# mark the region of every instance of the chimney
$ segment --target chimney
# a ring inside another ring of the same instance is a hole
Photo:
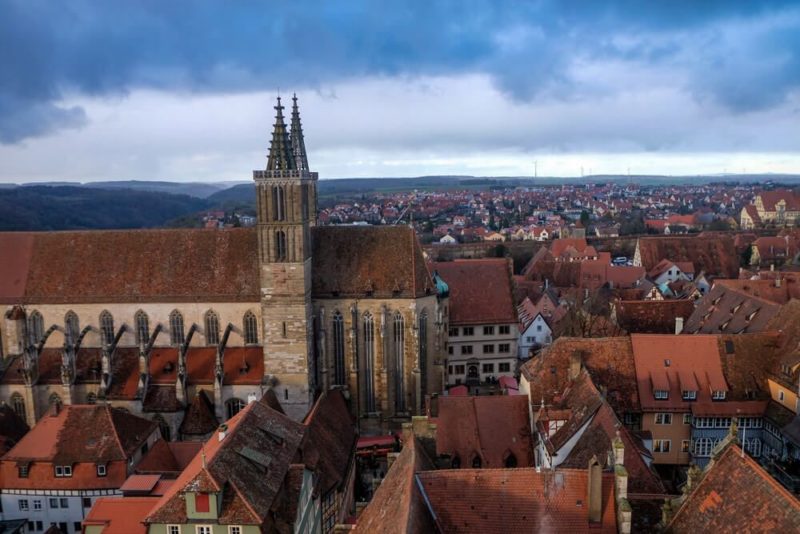
[[[582,368],[583,362],[583,356],[581,352],[576,350],[572,354],[570,358],[569,377],[570,380],[576,380],[579,376]]]
[[[681,334],[682,331],[684,327],[684,318],[682,317],[675,317],[675,335]]]
[[[773,285],[777,288],[780,288],[782,283],[780,275],[776,276],[776,277]]]
[[[224,440],[227,435],[228,428],[227,424],[223,424],[219,426],[218,431],[218,439],[220,442]]]
[[[588,478],[587,482],[588,494],[587,500],[588,504],[588,519],[589,523],[600,523],[602,518],[602,468],[596,456],[593,456],[590,460],[588,466]]]

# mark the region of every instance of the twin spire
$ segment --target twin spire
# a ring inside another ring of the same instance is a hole
[[[293,170],[304,171],[308,170],[308,164],[296,95],[292,95],[293,100],[291,122],[291,131],[287,130],[283,114],[284,107],[281,103],[281,98],[277,97],[277,104],[274,108],[277,112],[268,156],[267,171],[286,171]]]

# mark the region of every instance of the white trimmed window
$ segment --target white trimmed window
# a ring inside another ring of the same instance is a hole
[[[653,440],[653,453],[669,453],[671,446],[671,440]]]
[[[29,503],[27,499],[20,499],[18,502],[20,512],[21,511],[28,511],[29,509]]]
[[[172,524],[174,525],[167,525],[167,534],[180,534],[180,525],[176,525]]]
[[[229,526],[228,529],[228,534],[242,534],[242,531],[241,526]]]
[[[660,425],[672,425],[672,413],[655,413],[655,424]]]
[[[714,390],[712,394],[712,400],[724,400],[726,397],[726,392],[724,391],[718,390]]]
[[[196,534],[212,534],[212,526],[210,525],[197,525],[196,528]]]
[[[97,476],[100,477],[105,477],[107,474],[107,469],[105,464],[97,464],[96,468]]]
[[[667,390],[654,390],[654,398],[658,400],[664,400],[668,399],[669,393]]]

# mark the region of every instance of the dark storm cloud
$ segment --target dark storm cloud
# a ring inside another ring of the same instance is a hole
[[[614,60],[676,70],[676,81],[685,76],[686,89],[699,99],[709,99],[736,113],[779,105],[800,83],[800,11],[790,2],[645,2],[628,0],[613,2],[514,2],[447,0],[380,2],[366,0],[226,2],[142,0],[130,1],[76,0],[57,2],[39,0],[0,0],[0,142],[8,143],[85,123],[84,110],[59,104],[64,94],[119,95],[136,88],[217,92],[306,87],[317,88],[343,79],[370,76],[448,75],[469,72],[488,73],[503,92],[517,101],[529,101],[542,96],[581,99],[594,90],[593,83],[574,79],[573,63]]]

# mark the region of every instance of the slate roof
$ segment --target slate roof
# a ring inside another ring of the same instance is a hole
[[[533,443],[530,430],[530,420],[527,395],[511,395],[509,396],[495,396],[439,397],[439,411],[437,419],[436,446],[437,455],[459,456],[462,465],[471,465],[472,458],[476,455],[480,456],[482,467],[495,468],[505,467],[505,461],[509,454],[513,454],[519,467],[528,467],[533,465]]]
[[[450,287],[450,325],[499,324],[503,323],[512,324],[518,321],[513,301],[511,283],[511,275],[507,261],[503,259],[481,259],[477,260],[458,260],[450,262],[433,262],[432,267]]]
[[[354,534],[384,533],[389,534],[408,534],[437,531],[434,520],[416,481],[415,475],[433,469],[433,463],[425,453],[417,438],[413,437],[404,444],[403,449],[393,464],[370,502],[360,515],[354,530]]]
[[[743,455],[738,445],[730,444],[706,469],[703,478],[678,509],[668,526],[668,532],[714,532],[721,533],[758,532],[800,532],[800,501],[776,481],[748,455]]]
[[[662,259],[668,259],[674,262],[691,262],[694,266],[696,272],[703,271],[711,275],[729,278],[736,278],[739,270],[739,257],[735,250],[733,238],[729,235],[723,234],[706,235],[701,236],[679,237],[642,237],[638,239],[638,244],[642,265],[649,271],[655,267]]]
[[[571,534],[585,532],[616,533],[613,473],[602,473],[602,507],[601,524],[590,524],[588,520],[588,469],[564,469],[536,471],[533,467],[513,469],[463,469],[420,472],[417,476],[434,513],[440,530],[446,533],[478,532],[487,534],[512,532],[527,533],[549,532]]]
[[[781,281],[778,285],[774,279],[751,280],[747,279],[723,279],[715,281],[715,285],[721,285],[779,304],[784,304],[793,298],[800,298],[800,285],[796,276],[792,273],[787,273],[784,275],[773,273],[772,277],[781,276]]]

